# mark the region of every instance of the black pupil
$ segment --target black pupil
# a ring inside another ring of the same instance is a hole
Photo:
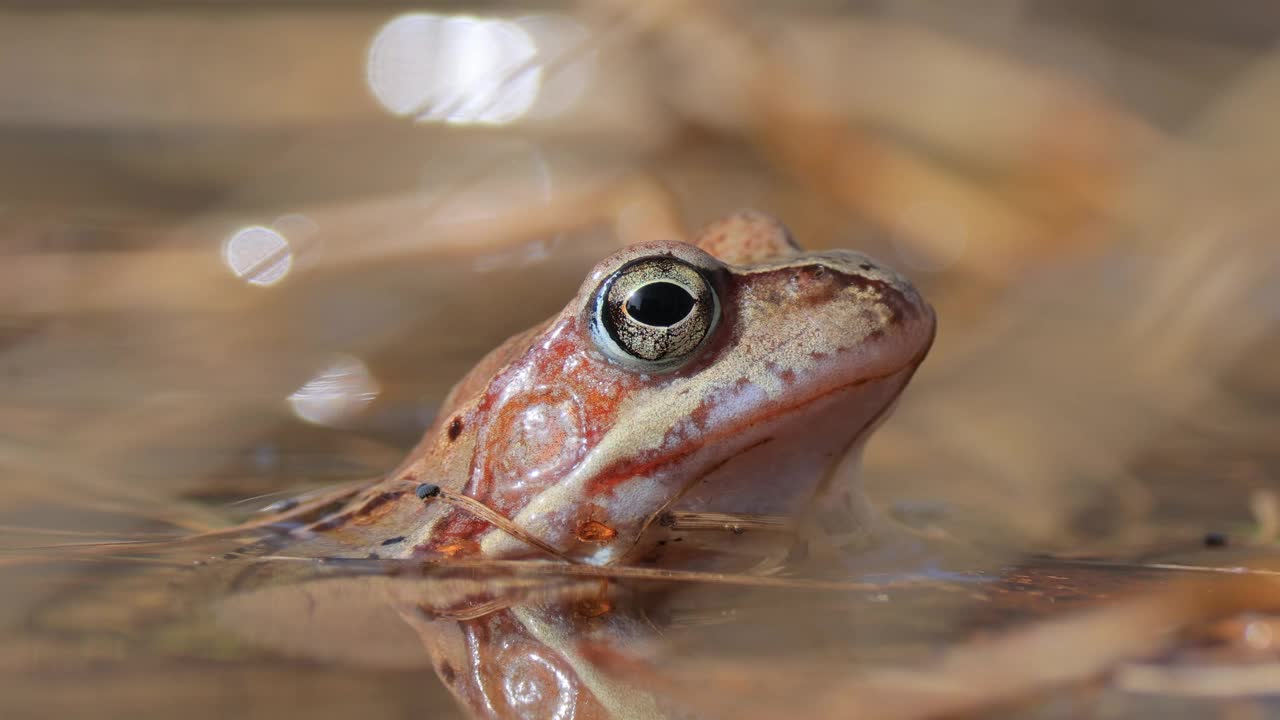
[[[635,290],[626,301],[627,314],[634,319],[647,325],[658,327],[670,327],[688,316],[695,303],[695,298],[683,287],[673,283],[660,281],[650,283]]]

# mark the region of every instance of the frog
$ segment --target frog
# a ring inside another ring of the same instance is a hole
[[[732,522],[732,518],[783,518],[782,527],[833,526],[850,536],[873,537],[876,513],[857,480],[862,446],[890,413],[934,342],[936,313],[907,277],[852,249],[803,250],[781,220],[745,209],[707,225],[692,241],[650,241],[623,247],[590,269],[577,293],[557,315],[511,338],[484,357],[448,393],[433,424],[398,467],[307,530],[336,542],[341,554],[363,557],[513,560],[544,559],[600,566],[679,562],[676,549],[746,543],[758,524]],[[696,541],[673,517],[729,517],[714,542]]]

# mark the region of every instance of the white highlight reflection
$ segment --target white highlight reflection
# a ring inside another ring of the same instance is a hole
[[[321,425],[332,425],[362,410],[378,396],[380,389],[363,362],[356,358],[348,356],[337,356],[327,367],[289,396],[288,401],[295,415],[304,421]]]
[[[411,12],[392,19],[377,32],[368,51],[366,68],[368,85],[379,102],[392,114],[445,123],[499,125],[511,122],[525,115],[539,95],[542,71],[534,59],[538,51],[530,34],[516,23],[501,20]]]
[[[268,286],[276,284],[289,273],[293,265],[293,250],[285,236],[276,230],[261,226],[250,226],[238,230],[223,245],[223,259],[235,275],[253,285]]]

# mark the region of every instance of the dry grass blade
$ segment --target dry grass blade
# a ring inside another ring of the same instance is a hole
[[[1168,667],[1134,663],[1121,666],[1115,673],[1114,682],[1118,687],[1131,692],[1153,693],[1168,696],[1210,698],[1237,698],[1245,696],[1275,695],[1280,693],[1280,663],[1259,664],[1240,667]]]
[[[308,493],[301,501],[285,509],[227,527],[188,534],[84,532],[0,526],[0,531],[10,530],[18,534],[83,537],[81,536],[128,538],[108,541],[46,545],[34,545],[0,548],[7,564],[37,564],[56,560],[102,558],[127,550],[141,553],[197,547],[233,538],[260,539],[264,532],[272,529],[291,530],[303,520],[347,500],[369,484],[369,480],[359,480]]]
[[[735,532],[741,532],[747,530],[764,530],[784,532],[794,531],[794,523],[789,517],[740,513],[732,514],[711,512],[669,511],[659,516],[659,523],[673,530],[713,530]]]
[[[483,503],[465,495],[449,492],[437,487],[431,496],[421,496],[425,502],[437,501],[447,503],[485,521],[513,537],[561,561],[568,563],[576,563],[577,561],[565,555],[552,546],[526,531],[509,518],[490,508]]]
[[[0,533],[6,533],[16,535],[30,535],[64,537],[77,537],[112,538],[128,540],[169,540],[176,539],[182,536],[170,533],[124,532],[106,530],[102,531],[72,530],[56,529],[11,525],[0,525]]]
[[[782,577],[629,566],[597,566],[548,561],[518,560],[457,559],[437,562],[405,560],[329,558],[278,553],[260,557],[261,561],[314,564],[351,570],[412,576],[416,571],[426,578],[439,574],[449,575],[461,572],[497,573],[533,577],[578,577],[692,584],[771,588],[828,592],[879,592],[890,589],[926,588],[944,591],[963,591],[967,586],[927,576],[906,576],[886,581],[848,581],[816,580],[799,577]]]

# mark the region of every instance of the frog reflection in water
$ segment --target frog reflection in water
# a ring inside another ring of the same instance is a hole
[[[482,503],[570,561],[597,564],[687,563],[695,549],[728,548],[751,541],[731,532],[685,534],[666,520],[683,512],[780,517],[838,528],[845,545],[874,538],[873,518],[854,479],[862,444],[889,411],[930,348],[936,324],[933,311],[905,278],[853,251],[803,252],[779,221],[744,211],[705,228],[696,243],[656,242],[626,247],[598,264],[563,312],[494,349],[451,390],[432,429],[396,471],[315,527],[356,555],[409,558],[546,558],[550,553],[454,503],[422,503],[413,490],[421,482]]]

